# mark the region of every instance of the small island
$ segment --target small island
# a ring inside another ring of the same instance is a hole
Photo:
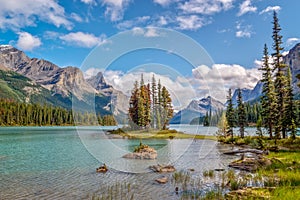
[[[143,160],[144,159],[149,160],[153,160],[157,158],[157,151],[153,148],[152,148],[147,145],[143,144],[140,141],[140,145],[137,147],[135,149],[133,153],[129,153],[123,156],[123,158],[134,159],[139,159]]]

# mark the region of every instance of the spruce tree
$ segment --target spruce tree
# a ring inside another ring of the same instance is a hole
[[[235,114],[233,106],[232,98],[232,94],[231,89],[229,89],[227,99],[227,103],[226,116],[228,124],[229,129],[228,130],[228,135],[230,135],[233,139],[233,129],[235,125]]]
[[[161,99],[162,113],[161,111],[162,117],[163,127],[161,127],[165,130],[167,125],[169,124],[169,120],[173,117],[173,114],[172,101],[169,93],[165,86],[163,86],[162,89],[161,95]]]
[[[275,134],[276,138],[280,137],[280,132],[282,133],[282,137],[285,138],[286,134],[286,127],[284,123],[285,117],[286,101],[285,103],[286,95],[286,83],[285,72],[286,66],[283,62],[283,57],[282,53],[283,49],[282,44],[282,37],[280,34],[281,29],[277,15],[277,14],[274,10],[273,19],[273,36],[272,34],[273,42],[273,47],[274,53],[272,54],[274,62],[273,65],[275,73],[275,89],[277,102],[277,112],[276,110],[277,115],[275,119],[276,119]]]
[[[286,87],[287,94],[287,100],[286,98],[287,103],[285,115],[285,122],[284,120],[285,125],[291,133],[291,135],[294,135],[296,126],[295,127],[296,114],[295,112],[296,108],[294,102],[294,97],[292,83],[292,77],[290,68],[288,68],[287,73],[287,89]]]
[[[262,90],[261,102],[262,108],[263,126],[268,130],[269,136],[271,139],[273,137],[272,132],[273,134],[273,128],[275,123],[276,117],[276,107],[277,109],[276,102],[276,96],[273,79],[272,74],[272,70],[269,64],[269,58],[267,45],[265,43],[264,48],[263,64],[260,69],[262,72],[262,77],[261,81],[263,85]]]
[[[237,102],[238,106],[237,104],[238,121],[239,129],[240,133],[240,137],[243,138],[244,138],[244,134],[246,123],[246,116],[245,107],[243,102],[241,89],[239,87],[238,92]]]
[[[157,103],[157,90],[155,77],[153,74],[152,79],[151,89],[152,101],[152,119],[151,124],[152,122],[152,128],[155,128],[156,123],[157,119],[155,118],[157,118],[157,114],[156,110],[157,106],[156,107]]]

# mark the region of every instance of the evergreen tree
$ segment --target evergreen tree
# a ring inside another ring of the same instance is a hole
[[[157,116],[157,111],[156,113],[157,105],[156,107],[157,103],[157,90],[155,77],[153,74],[152,79],[151,91],[152,99],[152,110],[153,110],[152,114],[152,118],[151,122],[152,124],[152,128],[157,128],[155,127],[156,123],[157,119],[156,120]]]
[[[296,110],[294,102],[293,88],[292,85],[292,77],[290,68],[288,68],[287,73],[287,89],[286,87],[287,95],[287,100],[286,98],[287,103],[285,117],[285,122],[284,120],[285,125],[292,134],[296,131],[295,128],[296,128],[295,124],[296,116],[295,110]]]
[[[229,127],[226,115],[225,111],[224,113],[223,111],[219,121],[217,125],[218,129],[217,134],[216,132],[218,138],[222,137],[222,138],[226,137],[228,133],[230,128]]]
[[[268,49],[266,44],[265,43],[264,48],[263,64],[260,69],[262,72],[262,77],[261,81],[263,84],[261,100],[262,109],[262,114],[264,127],[268,130],[269,136],[271,138],[272,138],[273,128],[276,118],[276,107],[277,109],[276,102],[276,96],[273,79],[272,76],[272,69],[270,68],[269,61]]]
[[[165,86],[163,86],[162,89],[161,95],[162,95],[161,99],[162,113],[161,111],[162,117],[161,117],[163,124],[162,123],[164,131],[165,130],[167,125],[168,125],[169,121],[173,116],[173,114],[172,101],[169,93]]]
[[[209,126],[210,122],[209,124],[209,116],[207,111],[203,121],[203,126]]]
[[[235,114],[233,106],[232,98],[232,94],[231,89],[229,89],[227,98],[227,102],[226,117],[228,124],[229,128],[228,131],[228,135],[231,135],[232,139],[233,137],[233,129],[235,125]]]
[[[276,119],[275,134],[276,138],[280,137],[280,132],[282,133],[282,137],[285,138],[286,134],[286,127],[284,123],[285,117],[286,101],[285,103],[286,95],[286,82],[285,73],[286,66],[283,62],[283,57],[282,53],[283,49],[282,44],[282,37],[280,34],[281,29],[277,15],[277,14],[274,10],[273,19],[273,36],[272,34],[273,42],[273,47],[274,53],[272,54],[274,62],[273,65],[275,73],[275,88],[277,103],[277,107],[276,105],[277,111],[276,110],[277,115],[275,119]]]
[[[239,88],[238,90],[237,105],[238,103],[237,108],[238,118],[238,122],[240,133],[240,137],[244,138],[244,134],[246,122],[246,118],[245,107],[243,102],[241,89]]]

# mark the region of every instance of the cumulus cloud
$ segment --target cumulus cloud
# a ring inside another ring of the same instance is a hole
[[[91,48],[104,42],[105,42],[106,36],[104,35],[99,36],[101,37],[96,37],[95,35],[87,33],[79,32],[70,32],[72,33],[67,33],[69,34],[59,36],[60,39],[64,41],[70,45],[82,47],[89,48]]]
[[[0,28],[5,29],[18,29],[29,26],[37,26],[36,22],[39,20],[55,25],[57,27],[64,26],[68,29],[72,29],[72,24],[66,17],[64,8],[57,3],[57,1],[53,0],[43,1],[45,0],[28,0],[24,1],[16,0],[0,0]]]
[[[38,37],[34,36],[27,32],[21,32],[17,34],[19,34],[19,36],[16,46],[22,50],[27,51],[31,51],[35,48],[39,47],[42,43],[40,39]]]
[[[131,0],[102,0],[102,3],[105,7],[106,5],[105,16],[109,18],[110,18],[111,21],[118,21],[122,19],[123,19],[124,11],[128,5],[130,1]]]
[[[260,14],[268,13],[271,12],[276,11],[277,12],[281,10],[281,7],[279,6],[268,6],[268,7],[261,11]]]
[[[196,93],[194,88],[190,85],[190,81],[182,76],[170,77],[166,75],[156,74],[158,73],[148,72],[134,71],[126,73],[119,71],[108,70],[104,72],[104,76],[107,83],[111,85],[118,90],[123,91],[126,95],[130,96],[135,81],[139,81],[140,79],[141,73],[143,73],[144,79],[146,84],[151,82],[153,74],[155,77],[156,81],[160,80],[162,85],[164,85],[169,91],[171,95],[175,109],[178,110],[187,106],[190,102],[190,101],[196,97]]]
[[[196,15],[191,15],[189,16],[178,16],[176,19],[179,24],[178,27],[178,29],[185,30],[196,30],[206,25],[210,22]]]
[[[230,88],[234,89],[239,88],[247,88],[251,89],[254,88],[261,76],[261,72],[256,68],[247,69],[239,65],[235,64],[231,65],[225,64],[213,64],[212,68],[202,65],[194,69],[193,70],[193,85],[197,85],[198,91],[204,96],[209,94],[222,101],[225,101],[226,91]]]
[[[206,15],[210,15],[224,11],[228,10],[233,7],[233,4],[234,0],[190,0],[179,4],[179,9],[186,13],[190,13]]]
[[[251,5],[251,0],[245,0],[242,4],[241,3],[239,7],[239,11],[237,15],[237,16],[241,16],[247,13],[251,12],[255,12],[257,11],[257,7]]]
[[[294,46],[292,45],[296,45],[295,44],[300,42],[300,38],[292,37],[294,38],[288,38],[286,42],[286,45],[289,47]]]

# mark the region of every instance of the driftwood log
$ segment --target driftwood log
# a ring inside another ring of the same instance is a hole
[[[259,154],[263,154],[267,155],[268,153],[268,151],[259,150],[255,149],[237,149],[239,150],[227,151],[229,152],[224,152],[224,154],[228,155],[232,155],[240,153],[248,153]]]

